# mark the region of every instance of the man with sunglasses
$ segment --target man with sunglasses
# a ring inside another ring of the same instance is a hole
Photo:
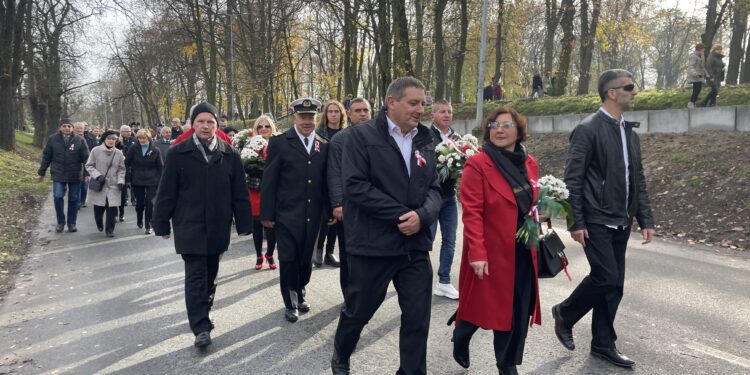
[[[619,352],[615,345],[617,337],[613,323],[623,292],[625,265],[625,253],[631,230],[632,218],[636,217],[645,245],[655,236],[654,223],[641,162],[639,139],[633,128],[640,124],[623,120],[623,112],[632,110],[637,93],[632,74],[625,70],[616,69],[603,72],[598,80],[598,92],[603,103],[599,111],[583,120],[571,133],[569,150],[565,173],[565,182],[570,193],[569,202],[573,209],[574,223],[569,228],[572,238],[582,245],[590,265],[590,272],[567,299],[552,308],[556,337],[569,351],[575,348],[572,332],[573,326],[592,309],[592,331],[591,354],[622,367],[633,367],[635,362]]]

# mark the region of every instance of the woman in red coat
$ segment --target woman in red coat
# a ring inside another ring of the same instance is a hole
[[[537,250],[516,241],[516,232],[535,204],[537,197],[539,168],[534,158],[526,153],[523,143],[526,132],[526,120],[513,109],[500,108],[491,113],[484,122],[484,142],[481,152],[469,158],[465,166],[461,183],[460,198],[463,209],[464,239],[459,281],[459,301],[454,332],[454,358],[462,367],[469,368],[469,342],[478,328],[493,330],[496,361],[501,374],[517,374],[516,366],[521,364],[528,327],[534,323],[541,325],[537,276]]]
[[[262,177],[262,173],[255,175],[248,174],[248,183],[251,206],[253,218],[253,239],[257,258],[255,268],[257,270],[261,270],[265,259],[270,269],[276,269],[277,266],[273,257],[276,243],[274,228],[264,228],[261,224],[259,217],[260,209],[260,189]],[[271,138],[276,132],[275,124],[269,116],[263,115],[256,119],[254,124],[253,133],[261,136],[267,140]],[[267,242],[267,247],[265,257],[263,256],[262,249],[264,234]]]

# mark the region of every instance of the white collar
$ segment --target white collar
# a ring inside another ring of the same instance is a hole
[[[400,136],[405,138],[406,137],[412,137],[418,132],[418,128],[416,127],[410,130],[408,134],[403,134],[401,128],[396,125],[390,118],[390,117],[386,115],[386,117],[390,133],[396,133]]]
[[[599,108],[601,109],[600,110],[609,117],[616,120],[613,115],[611,115],[603,106]],[[621,114],[619,121],[620,126],[624,126],[624,121],[625,123],[624,116]]]

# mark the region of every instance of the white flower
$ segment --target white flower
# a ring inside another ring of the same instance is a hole
[[[476,152],[474,150],[470,149],[466,151],[466,155],[468,156],[472,156],[476,154]]]
[[[447,160],[446,159],[445,155],[442,155],[442,154],[438,156],[438,162],[443,163]]]

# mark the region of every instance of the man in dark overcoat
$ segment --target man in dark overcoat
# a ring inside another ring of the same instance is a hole
[[[200,103],[191,112],[192,135],[176,145],[168,153],[156,196],[152,224],[156,235],[169,239],[173,229],[176,252],[182,256],[185,264],[185,297],[190,328],[196,336],[195,345],[200,348],[211,345],[210,332],[213,328],[209,315],[216,289],[216,279],[221,255],[229,248],[232,219],[240,236],[247,235],[252,232],[252,218],[244,171],[239,154],[228,143],[216,136],[218,120],[218,111],[212,104]]]
[[[346,221],[346,244],[349,278],[345,293],[345,306],[341,313],[335,337],[332,370],[334,374],[349,374],[349,360],[356,347],[363,329],[384,301],[389,284],[393,281],[402,314],[399,341],[400,366],[397,374],[420,375],[426,374],[426,351],[430,321],[432,274],[429,252],[432,248],[432,237],[430,227],[438,215],[442,201],[436,168],[436,157],[430,129],[420,123],[425,103],[425,88],[419,80],[411,77],[404,77],[393,80],[386,92],[386,108],[372,121],[353,127],[345,139],[341,166],[344,192],[344,217]]]
[[[326,184],[326,171],[329,142],[315,133],[315,115],[322,104],[316,99],[304,98],[291,103],[294,126],[284,133],[270,139],[261,188],[261,200],[260,219],[265,227],[274,228],[276,232],[280,265],[280,286],[285,308],[285,319],[291,322],[297,321],[301,312],[309,312],[310,306],[305,299],[305,287],[309,283],[312,270],[312,256],[321,220],[327,220],[330,215]],[[330,219],[329,223],[334,224],[336,220]],[[326,218],[321,217],[321,211]]]

